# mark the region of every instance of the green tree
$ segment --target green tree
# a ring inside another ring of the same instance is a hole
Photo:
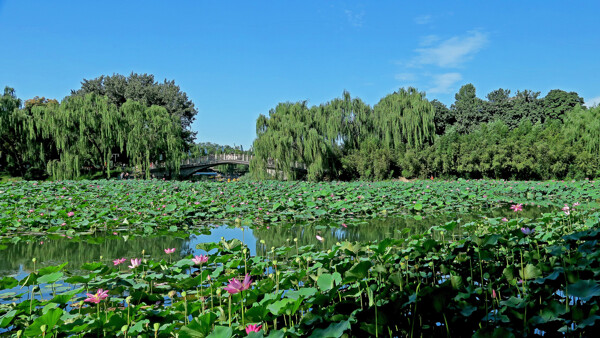
[[[578,105],[584,105],[584,100],[575,92],[568,92],[558,89],[554,89],[549,92],[543,100],[543,103],[545,119],[562,119],[566,113],[574,108]]]
[[[450,110],[446,105],[441,102],[437,100],[434,100],[430,102],[433,107],[435,112],[434,121],[437,136],[438,135],[443,135],[450,127],[456,123],[456,119],[453,111]]]
[[[3,94],[0,98],[0,166],[13,176],[21,176],[27,178],[43,178],[45,175],[45,161],[55,155],[55,151],[50,140],[43,138],[39,130],[35,127],[30,109],[35,105],[57,105],[56,101],[36,98],[33,100],[27,100],[25,104],[25,108],[21,108],[21,100],[16,97],[14,89],[6,87]]]
[[[459,91],[455,96],[455,103],[451,106],[451,110],[453,110],[456,117],[456,124],[455,124],[457,132],[462,133],[467,133],[475,129],[479,124],[488,122],[492,120],[490,116],[483,110],[483,101],[476,96],[476,89],[472,84],[462,85]]]
[[[110,175],[109,164],[112,154],[112,150],[119,145],[123,147],[125,140],[121,132],[123,120],[119,111],[115,105],[109,103],[107,97],[92,93],[84,96],[71,96],[64,99],[60,105],[36,106],[32,109],[37,127],[41,130],[44,137],[53,139],[59,154],[59,158],[49,161],[47,165],[48,172],[56,179],[70,179],[80,176],[81,167],[96,168],[106,171],[108,176]]]
[[[72,91],[72,95],[78,95],[83,96],[90,93],[94,93],[101,96],[106,96],[109,104],[112,104],[119,108],[129,100],[136,101],[147,107],[155,105],[165,108],[169,114],[179,119],[181,124],[182,136],[187,142],[191,142],[195,136],[189,129],[198,112],[193,103],[174,81],[169,81],[165,80],[161,83],[155,81],[154,76],[150,74],[138,74],[132,72],[128,77],[118,74],[114,74],[110,76],[103,75],[94,79],[84,79],[80,89]]]
[[[382,146],[394,149],[398,149],[404,145],[411,147],[418,148],[432,141],[435,134],[435,127],[434,122],[435,110],[431,103],[425,98],[425,94],[416,90],[417,89],[411,87],[407,89],[402,88],[398,91],[388,95],[382,99],[374,107],[372,120],[373,126],[370,134],[378,136],[383,141]]]

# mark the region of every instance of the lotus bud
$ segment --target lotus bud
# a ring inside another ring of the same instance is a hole
[[[183,291],[181,294],[181,296],[185,298],[187,295],[186,291]]]
[[[130,304],[132,299],[132,296],[127,296],[125,300],[127,304]]]
[[[168,292],[168,296],[171,298],[174,298],[177,294],[177,292],[173,290],[172,290]]]
[[[294,242],[297,242],[298,240],[298,238],[294,238]]]
[[[41,325],[40,328],[40,329],[44,334],[47,330],[48,326],[44,324],[45,325]]]
[[[16,338],[20,338],[22,335],[23,331],[22,330],[18,330],[16,336],[18,337]]]
[[[128,329],[128,325],[123,325],[121,329],[121,330],[124,334],[126,333]]]
[[[220,296],[222,292],[221,289],[217,289],[216,292],[217,296]]]
[[[159,330],[160,326],[160,324],[158,323],[154,323],[153,326],[155,332]]]
[[[248,248],[245,248],[242,250],[244,254],[246,254],[248,250],[246,249]]]
[[[37,262],[37,260],[34,256],[34,258],[32,258],[32,262],[35,263]]]

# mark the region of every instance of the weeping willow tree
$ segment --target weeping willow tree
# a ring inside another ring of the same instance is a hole
[[[36,128],[42,131],[43,136],[52,139],[56,146],[58,157],[47,162],[48,173],[55,179],[72,179],[80,176],[82,167],[105,171],[110,178],[110,162],[113,153],[121,153],[124,162],[141,170],[149,179],[151,163],[156,162],[164,156],[168,170],[178,173],[184,145],[182,127],[177,117],[170,114],[165,108],[157,106],[146,107],[139,102],[129,100],[119,108],[109,102],[107,97],[92,93],[84,96],[75,95],[65,98],[60,105],[37,106],[32,108]]]
[[[156,106],[147,107],[136,101],[129,100],[121,106],[121,111],[126,121],[125,126],[122,130],[122,135],[119,139],[126,140],[126,150],[131,163],[142,170],[145,174],[146,178],[150,178],[150,173],[151,163],[159,162],[164,154],[164,162],[169,170],[178,174],[181,161],[183,154],[184,142],[181,136],[182,132],[182,128],[177,117],[170,114],[164,107]]]
[[[358,144],[368,128],[368,120],[371,109],[359,99],[352,99],[348,92],[344,92],[342,96],[319,106],[307,107],[306,102],[288,103],[282,103],[269,112],[269,116],[260,115],[257,121],[257,137],[253,146],[255,157],[250,165],[250,171],[255,178],[266,178],[269,164],[274,164],[274,174],[279,178],[295,179],[298,174],[297,168],[298,164],[304,164],[307,170],[306,174],[308,179],[313,180],[338,177],[340,169],[340,155],[344,148],[348,147],[352,148]]]
[[[307,130],[309,125],[305,122],[310,119],[309,112],[305,102],[299,102],[297,103],[280,103],[276,108],[271,110],[268,118],[261,114],[258,119],[256,128],[258,137],[255,141],[253,145],[255,156],[250,164],[250,169],[257,177],[262,178],[268,177],[268,167],[273,164],[274,175],[278,178],[296,179],[296,171],[292,168],[296,162],[304,162],[304,156],[307,137]]]
[[[374,106],[374,111],[372,122],[373,134],[378,136],[385,147],[393,149],[399,149],[404,145],[417,149],[432,141],[435,134],[434,116],[435,112],[434,108],[430,102],[425,98],[425,94],[417,91],[415,88],[410,87],[407,89],[401,88],[400,90],[389,95],[380,100],[378,104]]]
[[[53,139],[59,154],[59,158],[47,162],[47,169],[54,179],[70,179],[80,176],[81,166],[104,169],[110,178],[109,164],[112,154],[112,150],[118,145],[124,145],[124,139],[121,132],[123,120],[122,115],[114,104],[109,104],[106,97],[94,94],[89,94],[84,96],[71,96],[66,98],[57,106],[37,106],[32,109],[38,129],[42,131],[44,137]]]
[[[592,155],[597,157],[600,156],[600,107],[596,107],[588,109],[584,109],[578,104],[574,109],[568,112],[565,117],[563,132],[567,140],[573,144],[579,144]]]
[[[46,159],[53,154],[51,145],[49,141],[41,137],[40,132],[34,125],[30,107],[34,105],[57,105],[57,101],[36,98],[37,101],[31,100],[26,101],[26,107],[21,109],[21,100],[16,97],[14,89],[6,87],[3,94],[0,98],[0,166],[4,167],[10,174],[27,178],[37,178],[44,177]]]

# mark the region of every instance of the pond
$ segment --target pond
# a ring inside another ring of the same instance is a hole
[[[147,237],[135,236],[115,236],[82,238],[76,241],[62,237],[39,240],[34,237],[14,244],[7,242],[5,250],[0,251],[0,275],[22,277],[30,273],[35,266],[31,259],[36,258],[36,268],[69,262],[68,270],[76,271],[84,263],[95,261],[109,262],[118,258],[131,258],[142,257],[142,250],[145,255],[158,260],[162,258],[168,260],[168,255],[164,252],[164,248],[176,248],[174,255],[182,256],[205,254],[203,250],[197,249],[197,244],[220,241],[222,237],[227,240],[238,239],[245,243],[249,248],[251,255],[262,255],[273,247],[295,246],[295,238],[299,246],[314,245],[320,248],[327,248],[340,241],[361,242],[377,241],[387,238],[401,238],[412,234],[425,232],[432,226],[458,220],[459,225],[480,220],[485,217],[494,218],[510,217],[515,215],[508,207],[498,208],[461,214],[442,214],[429,216],[421,214],[410,215],[401,217],[389,217],[363,220],[359,219],[348,219],[347,221],[302,223],[298,224],[277,224],[266,227],[254,228],[249,226],[211,225],[209,234],[192,234],[188,238],[164,236]],[[556,211],[556,207],[540,207],[526,206],[519,216],[534,219],[546,212]],[[456,228],[455,235],[460,235],[460,228]],[[323,238],[322,242],[317,239],[317,235]]]

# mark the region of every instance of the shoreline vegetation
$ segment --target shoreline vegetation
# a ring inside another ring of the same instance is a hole
[[[307,101],[280,103],[266,115],[259,115],[256,125],[256,139],[250,149],[195,142],[196,134],[189,128],[197,113],[194,104],[174,81],[156,82],[153,75],[132,73],[128,76],[116,74],[83,81],[82,86],[61,101],[37,97],[23,101],[18,98],[14,89],[6,87],[0,99],[0,171],[5,179],[16,177],[33,180],[50,178],[54,180],[111,177],[116,172],[129,171],[137,177],[152,178],[150,170],[160,163],[176,178],[182,160],[217,153],[241,153],[254,155],[248,169],[228,165],[223,171],[245,173],[248,179],[296,179],[312,181],[375,181],[399,178],[449,178],[535,180],[597,178],[600,174],[600,107],[584,107],[582,98],[576,93],[555,89],[542,98],[539,91],[519,90],[513,96],[508,89],[493,90],[483,99],[478,98],[473,84],[464,85],[455,96],[455,102],[449,107],[436,100],[430,100],[415,88],[403,88],[384,97],[372,107],[345,91],[341,97],[316,106],[308,106]],[[306,165],[306,171],[292,170],[294,162]],[[276,170],[267,170],[268,161],[275,161]]]

